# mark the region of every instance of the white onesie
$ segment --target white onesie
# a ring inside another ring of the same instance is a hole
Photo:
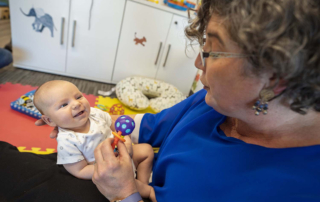
[[[94,155],[94,151],[98,144],[107,138],[111,138],[114,137],[110,128],[112,121],[111,116],[107,113],[95,108],[91,108],[89,117],[90,123],[90,129],[88,133],[80,133],[65,129],[59,127],[59,131],[57,139],[58,144],[57,149],[58,154],[57,157],[57,164],[68,164],[78,162],[84,159],[89,163],[95,161]]]

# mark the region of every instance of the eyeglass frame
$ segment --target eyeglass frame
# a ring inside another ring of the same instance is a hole
[[[236,53],[224,52],[206,52],[203,50],[203,46],[200,46],[200,48],[199,52],[201,57],[202,65],[205,66],[205,58],[213,57],[214,58],[238,58],[249,57],[249,55]]]

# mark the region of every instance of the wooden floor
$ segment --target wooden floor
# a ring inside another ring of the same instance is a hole
[[[81,79],[74,78],[41,72],[34,71],[13,67],[11,63],[9,66],[0,69],[0,84],[3,84],[7,82],[15,83],[19,83],[25,85],[38,86],[47,81],[54,80],[65,80],[69,81],[73,83],[78,87],[81,92],[88,94],[92,94],[96,96],[98,95],[98,90],[108,91],[116,85],[112,84],[109,84]],[[11,36],[10,20],[0,20],[0,49],[10,42]],[[114,95],[110,97],[114,97]]]
[[[0,48],[2,48],[7,44],[10,42],[11,36],[10,20],[8,19],[6,20],[0,20]]]
[[[8,66],[0,69],[0,84],[3,84],[7,82],[15,83],[19,83],[25,85],[38,86],[47,81],[54,80],[63,80],[70,81],[78,87],[81,92],[88,94],[92,94],[96,96],[98,95],[98,90],[108,91],[116,85],[113,84],[109,84],[81,79],[74,78],[63,76],[51,74],[29,70],[13,67],[12,64]],[[111,97],[115,97],[114,93]]]

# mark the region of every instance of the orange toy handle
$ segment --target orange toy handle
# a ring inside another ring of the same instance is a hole
[[[118,133],[112,132],[112,133],[115,137],[116,138],[117,138],[123,142],[127,141],[122,137],[121,136],[121,135],[122,134],[120,130]]]
[[[114,141],[111,146],[112,146],[112,147],[114,151],[115,147],[118,143],[119,139],[116,137],[115,136]]]
[[[115,147],[118,143],[119,140],[123,142],[127,141],[125,139],[121,137],[121,133],[122,135],[121,131],[118,131],[118,133],[113,132],[111,133],[115,136],[114,141],[112,144],[112,148],[115,149]]]

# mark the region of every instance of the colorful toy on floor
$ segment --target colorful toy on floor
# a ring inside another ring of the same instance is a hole
[[[37,90],[34,90],[27,93],[16,100],[10,103],[11,108],[15,110],[30,116],[37,119],[41,118],[42,115],[34,105],[33,102],[34,92]]]
[[[185,0],[164,0],[165,5],[166,4],[170,7],[180,10],[185,11],[189,8],[195,8],[196,4],[192,2]]]
[[[159,2],[159,0],[148,0],[148,1],[158,4]]]
[[[103,111],[108,112],[109,110],[110,109],[106,106],[101,104],[97,104],[97,108],[101,109]]]
[[[148,113],[154,113],[152,114],[156,113],[149,107],[147,109],[138,111],[131,109],[120,102],[120,100],[116,98],[107,97],[99,96],[96,100],[95,107],[107,112],[111,115],[126,115]],[[118,109],[120,104],[122,107],[120,111],[116,110],[113,110],[117,107]]]
[[[112,144],[112,148],[113,148],[115,152],[117,152],[117,148],[116,147],[118,143],[119,139],[120,140],[123,142],[125,142],[124,136],[129,135],[131,134],[135,127],[135,123],[133,119],[130,116],[124,115],[118,118],[115,123],[115,128],[117,132],[118,133],[112,132],[114,136],[115,136],[114,141]]]

